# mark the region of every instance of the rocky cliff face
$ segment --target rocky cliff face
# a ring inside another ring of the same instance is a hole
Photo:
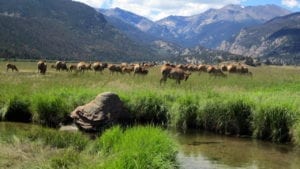
[[[245,29],[240,32],[233,41],[223,41],[218,49],[228,51],[232,53],[246,56],[263,58],[267,59],[268,58],[277,62],[290,63],[296,62],[299,63],[300,61],[300,46],[299,42],[300,38],[300,13],[294,13],[289,15],[275,18],[261,25]]]
[[[170,16],[155,22],[152,21],[144,17],[139,16],[131,12],[117,8],[106,10],[99,10],[107,16],[117,18],[126,23],[138,29],[148,35],[153,37],[157,40],[162,40],[172,42],[184,47],[193,47],[200,45],[210,48],[215,48],[220,45],[223,41],[232,39],[242,28],[260,24],[277,16],[289,14],[290,12],[284,9],[274,5],[256,6],[243,7],[238,5],[229,5],[219,9],[212,9],[200,14],[192,16]],[[117,27],[122,31],[122,27]],[[117,25],[113,23],[113,25]]]

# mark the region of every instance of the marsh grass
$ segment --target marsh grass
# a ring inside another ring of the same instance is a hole
[[[266,140],[270,140],[276,142],[289,142],[292,138],[291,134],[292,126],[295,124],[296,120],[295,113],[288,109],[283,107],[272,106],[270,107],[262,107],[255,113],[253,122],[254,134],[255,137],[260,138]]]
[[[177,146],[171,137],[167,133],[158,127],[148,126],[140,126],[125,128],[117,126],[107,130],[99,137],[92,141],[88,136],[78,132],[64,132],[39,126],[29,125],[18,123],[0,123],[0,149],[1,147],[0,156],[6,159],[0,158],[0,167],[11,168],[32,168],[55,169],[61,168],[76,169],[84,168],[99,169],[106,169],[111,168],[115,169],[132,168],[174,168],[177,166],[176,161]],[[21,160],[13,160],[16,158]]]
[[[286,142],[294,138],[299,128],[295,127],[299,123],[300,99],[299,95],[300,87],[300,67],[281,67],[265,66],[249,69],[253,73],[253,77],[228,74],[227,78],[215,78],[203,73],[193,73],[187,81],[178,86],[173,80],[169,80],[163,85],[159,84],[160,75],[159,67],[151,68],[147,76],[137,76],[116,74],[112,75],[106,70],[102,73],[87,72],[83,73],[59,72],[49,68],[45,76],[37,74],[36,63],[28,62],[15,62],[21,72],[5,72],[5,62],[0,62],[0,66],[3,70],[0,74],[1,79],[0,84],[0,113],[2,118],[7,112],[11,100],[15,99],[28,104],[30,112],[33,116],[33,121],[49,126],[55,127],[62,122],[67,115],[78,106],[88,102],[101,92],[111,91],[118,94],[138,123],[148,123],[165,124],[179,128],[196,128],[208,130],[223,134],[238,135],[248,135],[277,142]]]
[[[112,157],[99,166],[99,168],[113,169],[134,168],[141,168],[150,169],[155,168],[170,169],[176,167],[176,146],[170,138],[166,132],[160,129],[149,126],[144,127],[136,126],[138,127],[129,128],[123,131],[120,127],[117,126],[107,131],[97,140],[100,144],[103,153]]]

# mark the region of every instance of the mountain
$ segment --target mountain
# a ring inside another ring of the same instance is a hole
[[[69,0],[0,0],[0,56],[9,57],[45,59],[60,59],[101,60],[116,61],[145,60],[154,59],[153,56],[157,56],[155,51],[138,43],[133,41],[107,22],[103,15],[87,5]]]
[[[149,44],[158,39],[155,37],[145,32],[147,29],[153,27],[154,22],[151,21],[144,17],[139,16],[128,11],[123,10],[119,8],[116,8],[112,9],[99,9],[98,11],[104,14],[106,19],[108,23],[112,25],[121,31],[134,41],[140,42],[145,44]]]
[[[150,43],[156,40],[163,40],[163,41],[176,43],[184,47],[193,47],[200,45],[210,48],[217,48],[224,40],[228,41],[234,38],[241,29],[247,27],[261,24],[275,17],[289,14],[289,11],[275,5],[253,6],[244,7],[237,5],[229,5],[219,9],[211,9],[201,14],[190,16],[170,16],[155,22],[152,21],[146,18],[125,10],[119,8],[107,9],[102,9],[99,11],[111,19],[107,19],[110,23],[121,30],[132,39],[146,43]]]
[[[203,13],[197,15],[185,17],[181,16],[170,16],[156,22],[159,26],[165,27],[172,36],[170,37],[165,37],[169,40],[175,40],[175,42],[184,46],[189,47],[199,45],[199,44],[209,48],[215,48],[219,46],[223,40],[229,40],[233,38],[242,28],[260,24],[266,21],[278,16],[282,16],[291,13],[284,9],[274,5],[256,6],[251,6],[245,7],[237,5],[229,5],[219,9],[210,9]],[[160,32],[157,34],[161,34]]]
[[[244,29],[239,33],[233,41],[223,42],[219,49],[228,51],[233,53],[247,56],[256,57],[267,59],[272,62],[279,63],[300,63],[300,12],[280,17],[277,17],[261,25],[256,26]]]
[[[243,56],[235,54],[232,54],[228,52],[219,50],[209,49],[199,45],[191,48],[185,48],[180,46],[169,42],[158,40],[154,42],[154,45],[157,50],[158,49],[159,54],[163,56],[167,55],[168,56],[173,56],[171,61],[176,62],[183,63],[181,62],[198,63],[206,63],[215,64],[223,61],[234,60],[243,60],[247,59]]]

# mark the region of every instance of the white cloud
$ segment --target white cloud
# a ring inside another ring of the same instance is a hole
[[[104,4],[106,0],[74,0],[72,1],[76,1],[84,3],[95,8],[99,8],[103,5],[101,4]]]
[[[286,6],[291,8],[295,8],[300,7],[300,1],[298,0],[282,0],[281,3]]]
[[[175,15],[186,16],[198,14],[203,12],[211,8],[220,8],[225,5],[232,4],[241,4],[244,0],[186,0],[73,0],[83,2],[93,7],[99,8],[99,6],[109,8],[113,8],[118,7],[126,10],[131,11],[139,15],[144,16],[148,18],[153,20],[157,20],[170,15]]]

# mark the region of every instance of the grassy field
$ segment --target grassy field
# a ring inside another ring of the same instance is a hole
[[[154,168],[169,169],[176,168],[176,152],[177,146],[166,131],[156,127],[150,126],[137,126],[129,128],[123,128],[116,126],[104,132],[101,137],[97,137],[94,141],[87,136],[79,132],[65,132],[33,125],[29,125],[18,123],[6,123],[4,122],[0,124],[0,168],[13,169],[26,169],[30,168],[35,169],[79,169],[83,168],[88,169],[108,169],[141,168],[150,169]]]
[[[192,73],[191,77],[180,85],[169,79],[166,84],[160,85],[159,80],[161,76],[158,67],[151,68],[147,76],[135,76],[126,74],[112,75],[106,70],[102,73],[87,72],[83,73],[57,72],[49,67],[46,75],[38,75],[36,63],[30,62],[15,62],[20,72],[6,72],[5,62],[0,62],[0,113],[3,120],[9,118],[8,114],[23,113],[22,117],[31,116],[34,122],[50,126],[56,126],[76,107],[90,101],[99,93],[109,91],[117,93],[138,122],[162,124],[166,126],[186,129],[195,128],[207,130],[222,134],[237,135],[245,135],[276,142],[291,142],[300,145],[300,67],[285,66],[279,67],[275,66],[249,67],[254,76],[229,75],[225,78],[215,78],[205,74]]]

